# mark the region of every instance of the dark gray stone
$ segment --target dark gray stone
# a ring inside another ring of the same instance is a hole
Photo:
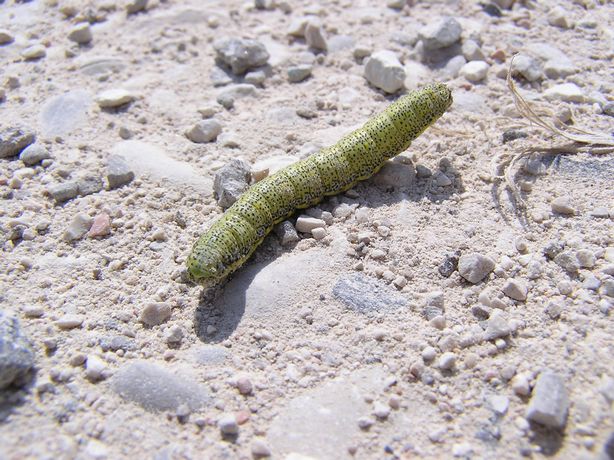
[[[123,157],[117,155],[113,155],[109,157],[107,165],[107,178],[109,185],[109,189],[115,189],[120,187],[129,183],[134,179],[135,175],[130,167]]]
[[[26,129],[18,127],[12,127],[0,131],[0,158],[10,158],[19,155],[24,149],[35,141],[35,137],[34,133]]]
[[[112,389],[125,399],[137,403],[145,409],[151,411],[176,411],[180,405],[185,404],[193,411],[200,409],[208,403],[209,399],[208,393],[205,387],[197,383],[188,376],[166,368],[160,365],[144,361],[138,361],[123,365],[112,378]]]
[[[10,385],[18,386],[22,386],[26,384],[31,376],[30,371],[34,365],[34,353],[29,342],[22,333],[18,319],[4,311],[0,311],[0,391]]]
[[[279,238],[282,246],[289,246],[299,241],[300,239],[296,230],[293,224],[289,221],[284,221],[279,224],[274,229],[275,233]]]
[[[333,295],[346,305],[349,309],[362,313],[366,313],[380,311],[390,311],[407,306],[407,300],[383,282],[369,277],[361,273],[354,273],[340,278],[333,288]]]
[[[214,195],[217,199],[218,205],[225,209],[231,206],[239,197],[243,193],[248,189],[250,176],[250,167],[248,163],[239,159],[233,159],[221,168],[216,174],[214,180]]]
[[[223,38],[215,41],[213,46],[217,54],[218,60],[230,67],[233,73],[237,75],[242,75],[249,69],[265,65],[270,56],[263,44],[255,40],[247,39]]]

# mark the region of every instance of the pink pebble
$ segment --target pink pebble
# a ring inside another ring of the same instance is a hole
[[[106,213],[102,213],[95,216],[91,227],[88,233],[88,237],[92,238],[104,236],[110,234],[110,217]]]

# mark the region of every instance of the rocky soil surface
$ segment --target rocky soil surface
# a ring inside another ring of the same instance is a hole
[[[517,458],[614,459],[614,160],[611,153],[534,154],[521,164],[516,177],[526,209],[523,213],[502,181],[503,160],[528,148],[561,146],[568,143],[519,116],[505,80],[512,56],[517,53],[511,72],[521,94],[552,122],[608,134],[614,132],[614,3],[595,0],[554,1],[474,0],[445,1],[145,0],[6,0],[0,2],[0,453],[3,459],[222,459],[247,458],[311,459]],[[284,222],[214,297],[184,280],[184,262],[194,241],[251,183],[334,142],[402,94],[432,81],[445,81],[454,92],[454,105],[435,125],[371,179]]]

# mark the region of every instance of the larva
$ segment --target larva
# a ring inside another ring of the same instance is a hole
[[[251,255],[275,224],[287,218],[297,209],[313,206],[326,196],[338,194],[352,187],[359,181],[367,179],[377,172],[387,160],[408,148],[411,142],[442,115],[452,103],[451,90],[444,84],[436,83],[410,93],[395,101],[381,113],[368,120],[362,127],[348,134],[333,146],[324,149],[306,159],[293,164],[255,184],[238,199],[196,242],[187,260],[188,273],[193,281],[205,284],[215,283],[240,267]]]

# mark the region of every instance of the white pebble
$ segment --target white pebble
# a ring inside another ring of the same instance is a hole
[[[96,101],[101,108],[116,108],[134,101],[135,97],[133,94],[126,90],[122,89],[111,89],[99,93],[96,97]]]
[[[571,198],[568,196],[562,196],[558,197],[551,201],[551,210],[555,213],[566,215],[575,215],[575,210],[571,204]]]
[[[105,378],[105,374],[104,374],[107,369],[106,363],[102,359],[95,355],[88,355],[87,359],[85,371],[86,376],[90,381],[95,382],[101,380]]]
[[[464,76],[468,81],[472,83],[476,83],[480,82],[485,79],[488,73],[489,67],[488,63],[484,61],[470,61],[463,66],[460,71],[460,75]]]
[[[525,301],[527,297],[528,292],[528,288],[526,284],[523,280],[513,279],[509,279],[505,284],[502,290],[505,295],[515,300],[520,301]]]
[[[457,357],[455,353],[449,352],[444,352],[439,359],[438,363],[438,367],[442,370],[449,370],[453,369],[456,363]]]

